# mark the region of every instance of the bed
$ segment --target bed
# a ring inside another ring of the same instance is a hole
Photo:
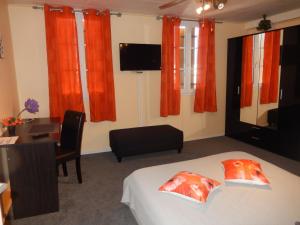
[[[123,193],[121,202],[129,206],[139,225],[295,225],[297,221],[300,221],[300,177],[290,173],[274,165],[254,156],[244,152],[235,151],[210,156],[187,161],[156,166],[140,169],[135,171],[124,180]],[[196,203],[167,193],[159,192],[158,188],[165,182],[179,171],[189,171],[201,174],[217,180],[221,182],[222,186],[212,193],[205,204]],[[252,159],[260,162],[264,172],[271,183],[270,187],[255,186],[235,184],[224,184],[224,176],[221,161],[228,159],[238,159],[236,158]]]

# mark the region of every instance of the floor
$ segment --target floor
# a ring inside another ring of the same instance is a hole
[[[130,157],[124,159],[122,163],[118,163],[114,155],[110,152],[84,156],[82,159],[83,184],[78,184],[73,163],[68,164],[69,177],[59,176],[60,212],[11,221],[11,225],[137,225],[137,224],[128,207],[120,202],[122,194],[122,185],[123,179],[136,169],[156,165],[192,159],[223,152],[239,150],[240,151],[245,151],[266,160],[300,176],[300,163],[271,153],[261,149],[235,140],[227,137],[216,137],[207,139],[185,142],[183,150],[181,154],[177,154],[176,150],[164,152]]]

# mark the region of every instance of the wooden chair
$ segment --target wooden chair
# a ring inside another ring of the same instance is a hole
[[[56,153],[56,163],[57,167],[62,164],[64,176],[68,176],[67,167],[66,163],[71,160],[75,160],[76,164],[76,171],[79,184],[82,183],[81,167],[80,163],[81,151],[81,144],[82,140],[83,128],[85,120],[85,114],[81,112],[72,111],[68,109],[65,113],[62,128],[60,140],[60,146],[58,146]]]

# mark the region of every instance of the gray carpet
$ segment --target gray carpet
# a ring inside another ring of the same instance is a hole
[[[91,155],[83,157],[82,162],[83,184],[78,184],[73,163],[68,164],[69,177],[59,177],[60,212],[11,221],[12,225],[137,225],[128,207],[120,203],[122,192],[122,183],[124,178],[136,169],[156,165],[186,160],[229,151],[239,150],[248,152],[300,176],[300,163],[271,153],[247,144],[225,137],[217,137],[195,141],[185,142],[182,154],[177,154],[176,151],[172,151],[136,156],[125,158],[122,163],[117,163],[114,155],[110,152]]]

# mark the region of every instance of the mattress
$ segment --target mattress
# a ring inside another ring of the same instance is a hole
[[[139,169],[135,171],[124,180],[122,202],[129,206],[139,225],[293,225],[300,220],[300,177],[290,173],[274,165],[254,156],[244,152],[234,151],[186,161]],[[160,186],[179,171],[188,171],[197,173],[217,180],[221,182],[222,186],[212,193],[205,204],[196,203],[180,197],[157,191]],[[261,165],[264,172],[270,182],[270,187],[254,186],[243,184],[228,184],[224,183],[224,173],[221,162],[227,159],[250,159],[258,161]]]

